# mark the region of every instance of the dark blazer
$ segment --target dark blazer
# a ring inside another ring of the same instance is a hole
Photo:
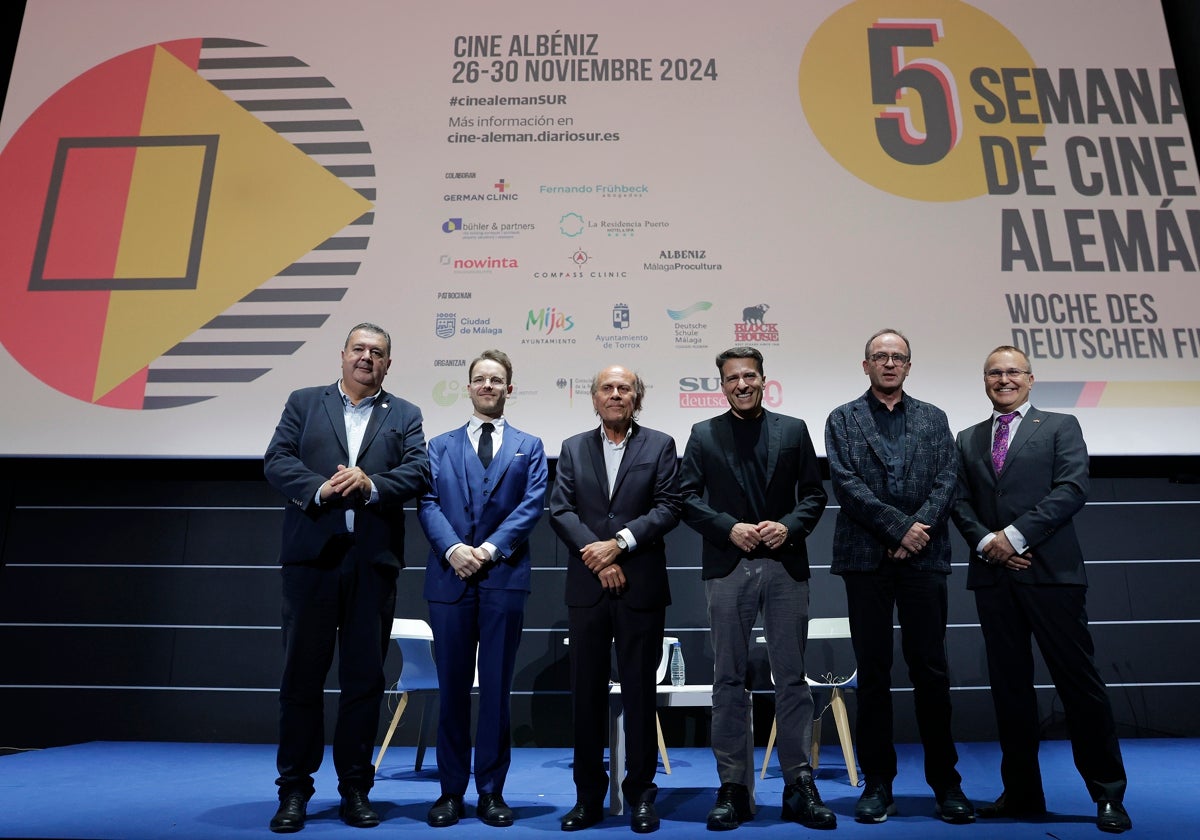
[[[345,502],[339,496],[319,505],[313,501],[321,484],[335,473],[339,464],[349,464],[342,398],[337,383],[297,390],[290,395],[263,460],[267,482],[286,496],[280,563],[286,564],[316,561],[333,538],[346,532],[345,508],[348,503],[355,507],[355,544],[372,555],[372,563],[403,568],[404,526],[403,504],[423,494],[428,486],[429,472],[420,411],[416,406],[383,390],[376,398],[355,464],[369,475],[379,494],[379,503]]]
[[[550,500],[551,527],[568,548],[566,604],[573,607],[590,606],[600,601],[605,591],[594,573],[581,561],[580,549],[591,542],[613,538],[622,528],[629,528],[637,542],[635,550],[617,557],[628,584],[622,597],[633,608],[663,607],[670,603],[664,536],[678,524],[681,504],[678,475],[678,458],[674,440],[667,434],[634,424],[610,498],[600,428],[579,434],[563,441]]]
[[[460,542],[474,547],[488,541],[497,547],[494,561],[470,579],[482,588],[530,591],[530,562],[528,537],[542,515],[548,478],[548,468],[542,440],[505,423],[501,447],[485,472],[467,433],[467,425],[438,436],[428,442],[433,488],[419,501],[418,518],[430,544],[424,583],[424,597],[430,601],[454,603],[464,594],[469,582],[460,579],[445,559],[448,548]]]
[[[959,496],[952,509],[954,521],[966,540],[972,555],[966,585],[971,589],[995,584],[1005,567],[987,564],[974,550],[985,534],[1013,525],[1026,539],[1035,559],[1030,568],[1012,576],[1013,581],[1030,584],[1087,584],[1083,556],[1071,518],[1085,505],[1089,489],[1088,454],[1078,420],[1072,415],[1044,412],[1032,407],[1010,442],[1003,471],[997,476],[991,460],[991,418],[960,432],[956,440],[960,455]]]
[[[903,396],[905,419],[903,482],[899,496],[889,490],[885,444],[876,424],[868,393],[835,409],[826,421],[825,442],[834,494],[840,505],[836,520],[831,571],[835,574],[876,570],[886,559],[886,550],[898,547],[902,538],[916,521],[932,526],[927,548],[905,561],[915,569],[950,574],[951,549],[949,526],[950,505],[955,496],[958,473],[958,455],[944,411],[907,394]]]
[[[739,421],[729,412],[693,425],[682,461],[683,520],[703,537],[702,579],[724,577],[735,568],[743,553],[728,540],[735,523],[753,521],[737,457],[731,424]],[[782,523],[789,531],[787,542],[770,554],[780,561],[793,579],[800,581],[810,577],[805,538],[813,531],[827,503],[813,445],[804,420],[764,410],[764,429],[768,436],[766,504],[765,519]]]

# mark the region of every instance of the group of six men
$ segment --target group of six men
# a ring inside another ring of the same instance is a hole
[[[1097,807],[1097,827],[1115,833],[1132,827],[1122,803],[1126,779],[1108,695],[1093,661],[1082,554],[1072,523],[1088,493],[1087,451],[1076,418],[1034,409],[1028,400],[1034,378],[1026,354],[1006,345],[990,353],[983,370],[993,416],[953,437],[943,411],[904,392],[912,350],[903,334],[887,328],[868,339],[862,364],[871,385],[862,396],[834,410],[825,427],[825,446],[838,511],[831,569],[844,580],[858,676],[856,741],[866,783],[853,816],[875,824],[896,813],[891,784],[897,774],[891,695],[893,615],[898,618],[935,813],[949,823],[1045,814],[1031,640],[1037,641],[1066,711],[1076,764]],[[436,828],[465,818],[464,795],[474,772],[478,819],[489,826],[512,826],[515,816],[502,795],[511,758],[509,696],[530,585],[529,537],[544,509],[549,474],[542,441],[508,423],[503,410],[513,387],[512,363],[503,351],[485,350],[467,369],[472,415],[467,424],[425,442],[419,408],[383,389],[392,343],[383,328],[366,322],[351,329],[342,352],[340,381],[292,393],[265,456],[266,479],[288,498],[281,542],[284,666],[280,695],[279,804],[271,831],[301,830],[324,748],[322,693],[336,649],[340,692],[333,752],[344,822],[366,828],[381,821],[368,799],[398,572],[403,562],[404,503],[414,501],[430,548],[424,582],[439,681],[437,756],[441,793],[426,818]],[[614,364],[595,375],[590,389],[599,426],[563,441],[549,503],[550,525],[569,551],[566,583],[577,802],[560,823],[569,832],[601,823],[608,778],[604,761],[613,647],[624,710],[627,759],[622,787],[635,833],[656,831],[656,674],[670,597],[664,538],[682,519],[703,539],[702,565],[714,658],[711,742],[721,783],[706,827],[726,831],[752,818],[747,670],[752,630],[760,613],[774,684],[783,780],[782,817],[819,830],[837,826],[814,784],[810,757],[814,704],[805,676],[810,574],[806,543],[828,502],[806,422],[764,408],[764,357],[753,347],[732,347],[715,358],[729,411],[693,426],[681,461],[671,436],[638,424],[646,387],[635,371]],[[1002,794],[977,811],[962,790],[953,738],[945,641],[951,517],[972,549],[967,584],[976,597],[1002,746]],[[472,765],[471,696],[477,667],[479,707]]]

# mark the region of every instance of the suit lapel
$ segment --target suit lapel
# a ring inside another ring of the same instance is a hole
[[[596,483],[610,498],[607,476],[603,450],[603,444],[600,437],[603,433],[602,429],[597,428],[594,433],[587,438],[586,447]]]
[[[457,429],[451,431],[448,443],[444,448],[443,459],[448,461],[441,469],[450,471],[455,477],[455,486],[469,489],[472,485],[468,472],[468,457],[473,456],[478,458],[471,445],[469,436],[466,432],[469,426],[465,425]]]
[[[779,422],[779,418],[764,409],[764,426],[768,434],[768,444],[766,471],[766,487],[770,486],[779,458],[782,446],[782,430]]]
[[[994,420],[990,418],[974,428],[970,442],[971,449],[974,453],[973,460],[983,466],[983,471],[993,483],[997,477],[992,461],[991,452],[992,445],[991,441],[992,427]]]
[[[374,401],[371,413],[365,430],[359,451],[355,456],[356,463],[366,451],[381,428],[391,408],[391,395],[385,391],[381,391]]]
[[[643,444],[642,435],[636,433],[636,424],[631,427],[631,436],[628,440],[617,474],[614,485],[610,494],[610,499],[615,497],[632,463],[634,463]]]
[[[732,429],[732,412],[727,412],[713,419],[712,426],[715,441],[719,451],[723,454],[729,470],[744,492],[746,489],[737,455]]]
[[[883,446],[882,437],[872,414],[871,406],[865,396],[853,406],[852,414],[860,432],[877,459],[882,464],[887,465],[889,460]],[[906,422],[906,434],[908,425]],[[908,450],[906,440],[906,451]]]
[[[523,438],[523,433],[506,423],[500,451],[494,455],[492,462],[487,471],[493,475],[493,487],[498,486],[504,474],[511,464]]]
[[[1006,468],[1012,458],[1016,456],[1029,439],[1039,431],[1045,414],[1032,407],[1029,411],[1021,420],[1016,432],[1010,441],[1005,459]]]
[[[326,411],[331,426],[345,456],[349,459],[349,453],[346,432],[346,428],[342,397],[336,383],[326,391],[322,401]]]

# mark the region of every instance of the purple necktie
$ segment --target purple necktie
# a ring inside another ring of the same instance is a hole
[[[1013,412],[996,417],[999,425],[996,429],[992,449],[992,461],[997,475],[1001,472],[1005,462],[1009,441],[1009,426],[1015,417],[1019,416],[1019,412]]]

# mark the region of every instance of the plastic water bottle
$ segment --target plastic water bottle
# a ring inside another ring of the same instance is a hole
[[[669,668],[670,678],[672,686],[682,686],[686,684],[685,665],[680,642],[673,642],[669,662]]]

